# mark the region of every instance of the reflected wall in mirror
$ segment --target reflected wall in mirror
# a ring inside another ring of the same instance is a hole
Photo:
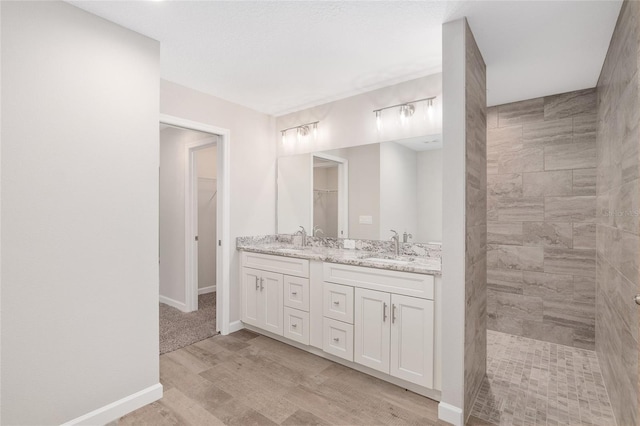
[[[309,230],[319,226],[327,237],[381,240],[389,239],[392,234],[390,229],[396,230],[406,242],[440,242],[442,234],[442,144],[439,134],[407,139],[279,158],[278,163],[278,233],[293,233],[301,225]],[[344,166],[342,184],[339,178],[339,168]]]

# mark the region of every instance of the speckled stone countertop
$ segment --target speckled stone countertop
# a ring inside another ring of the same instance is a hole
[[[364,243],[356,244],[356,249],[343,249],[341,240],[336,239],[308,237],[308,245],[302,248],[297,238],[286,235],[255,237],[241,237],[237,239],[237,249],[245,251],[327,262],[399,271],[433,275],[441,275],[440,245],[436,244],[401,244],[402,252],[400,256],[394,256],[391,252],[386,241],[372,242],[374,240],[355,240]]]

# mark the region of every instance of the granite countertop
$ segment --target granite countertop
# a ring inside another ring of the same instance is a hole
[[[441,262],[439,258],[416,256],[395,256],[389,253],[382,253],[375,251],[358,250],[329,247],[308,246],[304,247],[288,243],[278,243],[271,242],[265,243],[256,241],[252,242],[237,241],[237,250],[319,261],[399,271],[433,275],[441,275]]]

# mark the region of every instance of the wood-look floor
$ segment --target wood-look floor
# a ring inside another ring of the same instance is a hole
[[[381,425],[444,425],[437,418],[437,402],[405,390],[401,388],[266,337],[244,330],[226,336],[216,336],[164,355],[160,356],[160,378],[164,388],[163,398],[120,419],[118,425]]]

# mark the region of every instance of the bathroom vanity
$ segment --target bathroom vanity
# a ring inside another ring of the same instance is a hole
[[[241,318],[246,327],[257,332],[434,399],[440,400],[440,336],[440,310],[438,302],[441,286],[439,246],[424,245],[418,248],[427,255],[419,256],[395,256],[379,251],[344,249],[334,240],[333,247],[320,244],[310,247],[302,247],[289,243],[275,242],[275,236],[268,241],[264,238],[239,238],[241,289]],[[314,239],[323,243],[331,239]]]

